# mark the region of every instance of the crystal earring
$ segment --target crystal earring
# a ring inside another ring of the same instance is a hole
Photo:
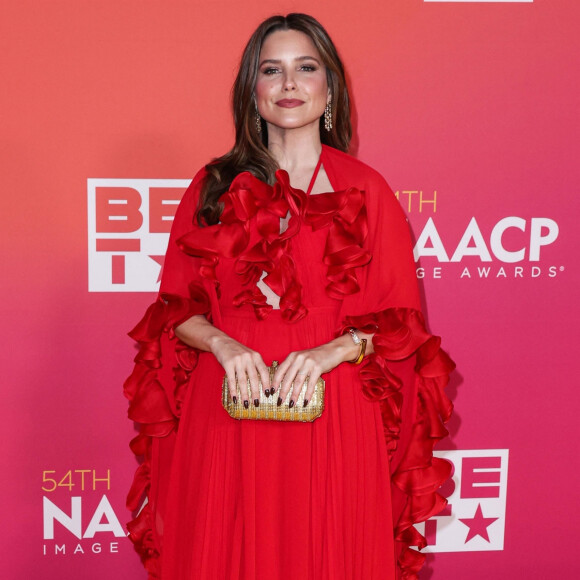
[[[256,130],[258,134],[260,134],[262,130],[262,126],[260,114],[259,113],[257,107],[256,106],[255,117]]]
[[[332,118],[332,113],[331,102],[328,102],[325,108],[324,113],[324,126],[326,131],[331,131],[333,127]]]

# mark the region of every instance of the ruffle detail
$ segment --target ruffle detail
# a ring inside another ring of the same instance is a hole
[[[162,293],[148,309],[143,318],[128,335],[140,344],[133,371],[124,384],[124,393],[129,401],[128,417],[139,424],[139,434],[130,442],[130,448],[137,457],[143,457],[143,461],[137,469],[127,499],[127,508],[133,512],[139,511],[135,518],[127,524],[129,536],[141,558],[150,578],[158,578],[160,573],[159,554],[159,544],[154,530],[153,511],[150,501],[153,438],[165,438],[176,430],[181,412],[181,406],[190,375],[197,363],[198,351],[187,346],[174,336],[174,328],[195,314],[206,315],[210,312],[209,298],[201,285],[193,283],[189,287],[190,299]],[[167,351],[173,351],[176,357],[170,362],[166,362]],[[172,380],[162,380],[162,373],[172,373]],[[173,384],[175,389],[163,387]]]
[[[331,298],[341,299],[360,290],[355,269],[370,262],[371,254],[362,248],[368,232],[364,193],[356,188],[308,196],[302,191],[291,186],[287,172],[279,169],[273,186],[266,184],[247,172],[238,175],[221,199],[223,210],[219,224],[196,229],[177,240],[181,251],[202,259],[201,276],[210,280],[219,287],[215,269],[221,257],[235,258],[235,272],[241,276],[245,289],[234,298],[234,306],[252,305],[258,319],[263,320],[272,310],[257,285],[264,271],[263,281],[279,296],[282,316],[287,322],[295,322],[305,317],[308,311],[302,302],[302,289],[289,248],[292,239],[306,222],[314,230],[329,228],[324,254],[328,281],[326,292]],[[280,219],[290,215],[287,229],[280,233]],[[250,244],[251,234],[255,230],[259,234],[257,243]]]
[[[402,381],[389,367],[389,363],[404,361],[415,354],[415,368],[417,388],[416,417],[405,453],[392,467],[391,481],[407,498],[404,508],[395,524],[395,540],[398,545],[398,563],[404,580],[415,580],[425,558],[423,554],[409,548],[416,545],[420,550],[427,545],[425,538],[415,529],[414,524],[424,521],[440,512],[448,502],[436,492],[451,475],[451,466],[447,461],[433,457],[433,449],[436,443],[448,434],[443,424],[450,418],[453,407],[444,391],[450,373],[455,367],[454,363],[440,347],[440,338],[429,334],[426,330],[422,314],[418,310],[403,308],[393,308],[363,316],[347,317],[342,332],[352,326],[370,333],[375,333],[373,339],[374,353],[366,358],[360,370],[363,394],[369,401],[379,401],[388,451],[391,460],[396,456],[401,428],[401,415],[403,403]]]
[[[327,266],[327,276],[329,283],[326,288],[327,294],[333,298],[342,299],[346,295],[357,293],[360,288],[357,280],[355,268],[363,266],[369,263],[371,259],[371,254],[362,248],[368,234],[368,223],[364,196],[363,192],[355,188],[350,188],[346,190],[329,194],[310,196],[305,218],[315,231],[324,227],[330,227],[324,251],[324,262]]]

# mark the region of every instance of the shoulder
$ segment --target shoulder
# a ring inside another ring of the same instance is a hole
[[[330,171],[329,178],[332,184],[341,189],[346,189],[350,187],[355,187],[364,191],[369,223],[372,228],[379,229],[384,227],[408,229],[408,221],[397,198],[383,176],[377,171],[363,162],[352,156],[326,146],[325,153]]]
[[[379,172],[360,160],[348,154],[328,146],[324,146],[324,165],[330,180],[334,183],[341,189],[349,187],[356,187],[364,190],[368,192],[383,191],[392,194],[391,190],[385,179]]]

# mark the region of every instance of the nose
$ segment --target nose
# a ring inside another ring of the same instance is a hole
[[[283,90],[286,91],[291,91],[296,89],[296,86],[293,74],[291,72],[287,72],[284,77],[283,82]]]

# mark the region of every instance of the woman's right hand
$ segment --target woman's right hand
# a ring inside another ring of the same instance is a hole
[[[224,369],[228,379],[229,391],[234,403],[238,404],[237,397],[236,379],[239,380],[240,392],[242,399],[241,403],[247,408],[251,402],[258,407],[260,396],[259,380],[261,379],[262,385],[267,395],[269,394],[270,386],[268,369],[259,353],[245,346],[214,326],[203,315],[194,315],[175,328],[175,334],[183,342],[194,348],[213,353],[220,364]],[[250,383],[250,392],[248,392],[248,378]]]
[[[227,377],[230,395],[235,403],[237,403],[237,395],[236,380],[239,381],[240,393],[243,405],[248,409],[250,402],[258,407],[260,396],[260,379],[263,388],[268,396],[270,387],[269,376],[269,371],[260,354],[224,334],[215,336],[210,342],[210,350],[224,369]],[[250,384],[250,392],[248,392],[248,379]]]

